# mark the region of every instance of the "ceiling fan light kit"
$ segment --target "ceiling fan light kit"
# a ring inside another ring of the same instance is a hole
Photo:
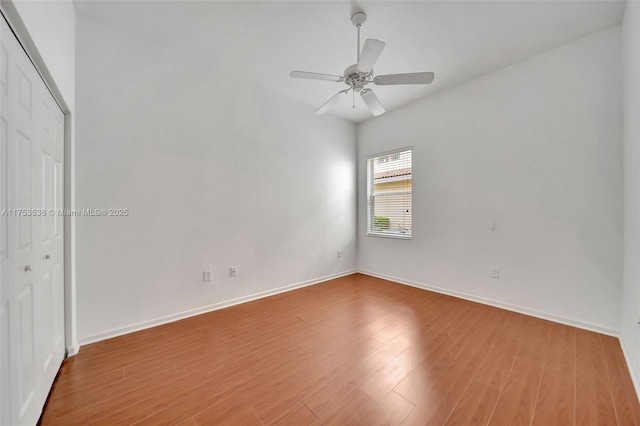
[[[385,47],[385,43],[379,40],[371,39],[366,40],[364,46],[360,50],[360,29],[366,21],[366,13],[357,11],[351,18],[352,23],[357,29],[357,62],[345,69],[343,76],[303,71],[291,71],[290,76],[294,78],[310,79],[345,83],[349,87],[339,92],[317,109],[314,114],[323,114],[350,92],[359,94],[374,116],[382,115],[386,110],[372,90],[364,87],[371,83],[378,85],[430,84],[434,78],[434,72],[422,72],[374,76],[373,67]]]

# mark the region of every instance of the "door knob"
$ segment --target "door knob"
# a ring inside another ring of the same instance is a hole
[[[32,270],[30,265],[25,265],[24,270],[26,272],[28,272]]]
[[[45,260],[47,260],[51,259],[51,256],[48,254],[45,255]]]

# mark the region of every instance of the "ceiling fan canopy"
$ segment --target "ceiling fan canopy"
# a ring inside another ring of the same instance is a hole
[[[357,29],[357,63],[346,68],[342,76],[329,74],[301,71],[294,71],[290,72],[290,77],[337,82],[343,82],[349,87],[339,92],[318,108],[315,113],[319,115],[326,112],[341,99],[351,92],[354,96],[357,91],[374,116],[383,114],[385,109],[373,91],[365,86],[369,84],[382,85],[429,84],[433,81],[435,76],[433,72],[420,72],[374,76],[373,69],[385,46],[384,42],[374,39],[367,39],[360,50],[360,29],[366,21],[366,16],[364,12],[357,12],[351,18],[352,23]]]

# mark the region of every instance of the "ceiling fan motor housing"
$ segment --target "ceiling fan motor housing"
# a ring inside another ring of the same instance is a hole
[[[358,92],[367,84],[373,81],[373,70],[366,74],[361,73],[356,70],[357,64],[354,64],[345,69],[344,74],[344,82]]]

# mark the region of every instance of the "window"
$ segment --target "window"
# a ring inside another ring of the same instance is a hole
[[[367,163],[367,193],[368,197],[367,222],[367,235],[400,238],[411,238],[412,232],[412,148],[406,148],[397,151],[381,154],[368,158]]]
[[[378,157],[375,158],[376,163],[386,163],[390,161],[394,161],[399,159],[400,153],[396,152],[391,154]]]

